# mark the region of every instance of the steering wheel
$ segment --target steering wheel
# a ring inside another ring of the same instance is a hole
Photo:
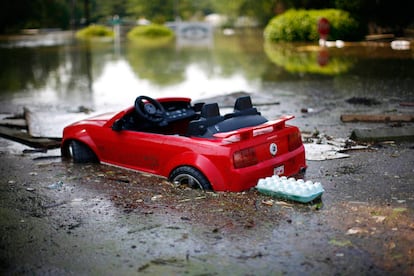
[[[146,96],[140,96],[136,98],[135,103],[135,109],[139,116],[153,123],[155,123],[161,125],[165,125],[166,123],[165,117],[166,117],[165,111],[162,105],[156,100],[150,97]]]

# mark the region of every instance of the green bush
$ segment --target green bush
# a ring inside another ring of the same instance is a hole
[[[100,25],[92,25],[87,27],[80,30],[76,33],[76,37],[83,39],[98,38],[112,38],[114,37],[114,33],[110,28]]]
[[[165,26],[157,24],[149,24],[151,25],[133,27],[135,28],[128,32],[127,36],[132,42],[141,46],[148,47],[159,47],[167,45],[171,42],[174,37],[174,33],[172,30]]]
[[[168,37],[172,37],[174,36],[174,32],[172,30],[165,26],[156,24],[150,24],[150,25],[134,27],[129,33],[128,31],[128,38],[132,39],[145,37],[143,38],[157,38]]]
[[[264,31],[264,36],[267,41],[317,41],[319,37],[317,25],[319,19],[323,17],[327,18],[330,24],[330,32],[327,40],[355,40],[361,38],[362,36],[358,23],[348,12],[336,9],[310,10],[297,10],[291,9],[284,13],[275,17],[269,22]]]

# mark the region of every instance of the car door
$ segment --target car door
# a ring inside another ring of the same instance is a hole
[[[107,163],[137,170],[141,170],[153,173],[157,172],[159,169],[160,160],[159,160],[164,138],[164,135],[130,130],[124,130],[116,131],[109,128],[104,133],[95,139],[101,155],[101,161]]]

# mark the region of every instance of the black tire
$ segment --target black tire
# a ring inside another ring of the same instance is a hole
[[[183,166],[177,168],[173,170],[171,174],[170,173],[169,181],[175,184],[184,185],[186,185],[192,188],[206,190],[212,190],[211,184],[210,183],[206,177],[198,170],[192,167],[188,166]]]
[[[99,161],[95,153],[86,145],[81,142],[77,141],[73,140],[75,141],[71,141],[70,145],[69,145],[71,153],[72,158],[74,163],[98,163]]]

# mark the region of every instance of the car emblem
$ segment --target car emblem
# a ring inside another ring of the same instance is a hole
[[[276,155],[277,151],[277,145],[275,143],[271,143],[269,149],[271,155],[274,156]]]

